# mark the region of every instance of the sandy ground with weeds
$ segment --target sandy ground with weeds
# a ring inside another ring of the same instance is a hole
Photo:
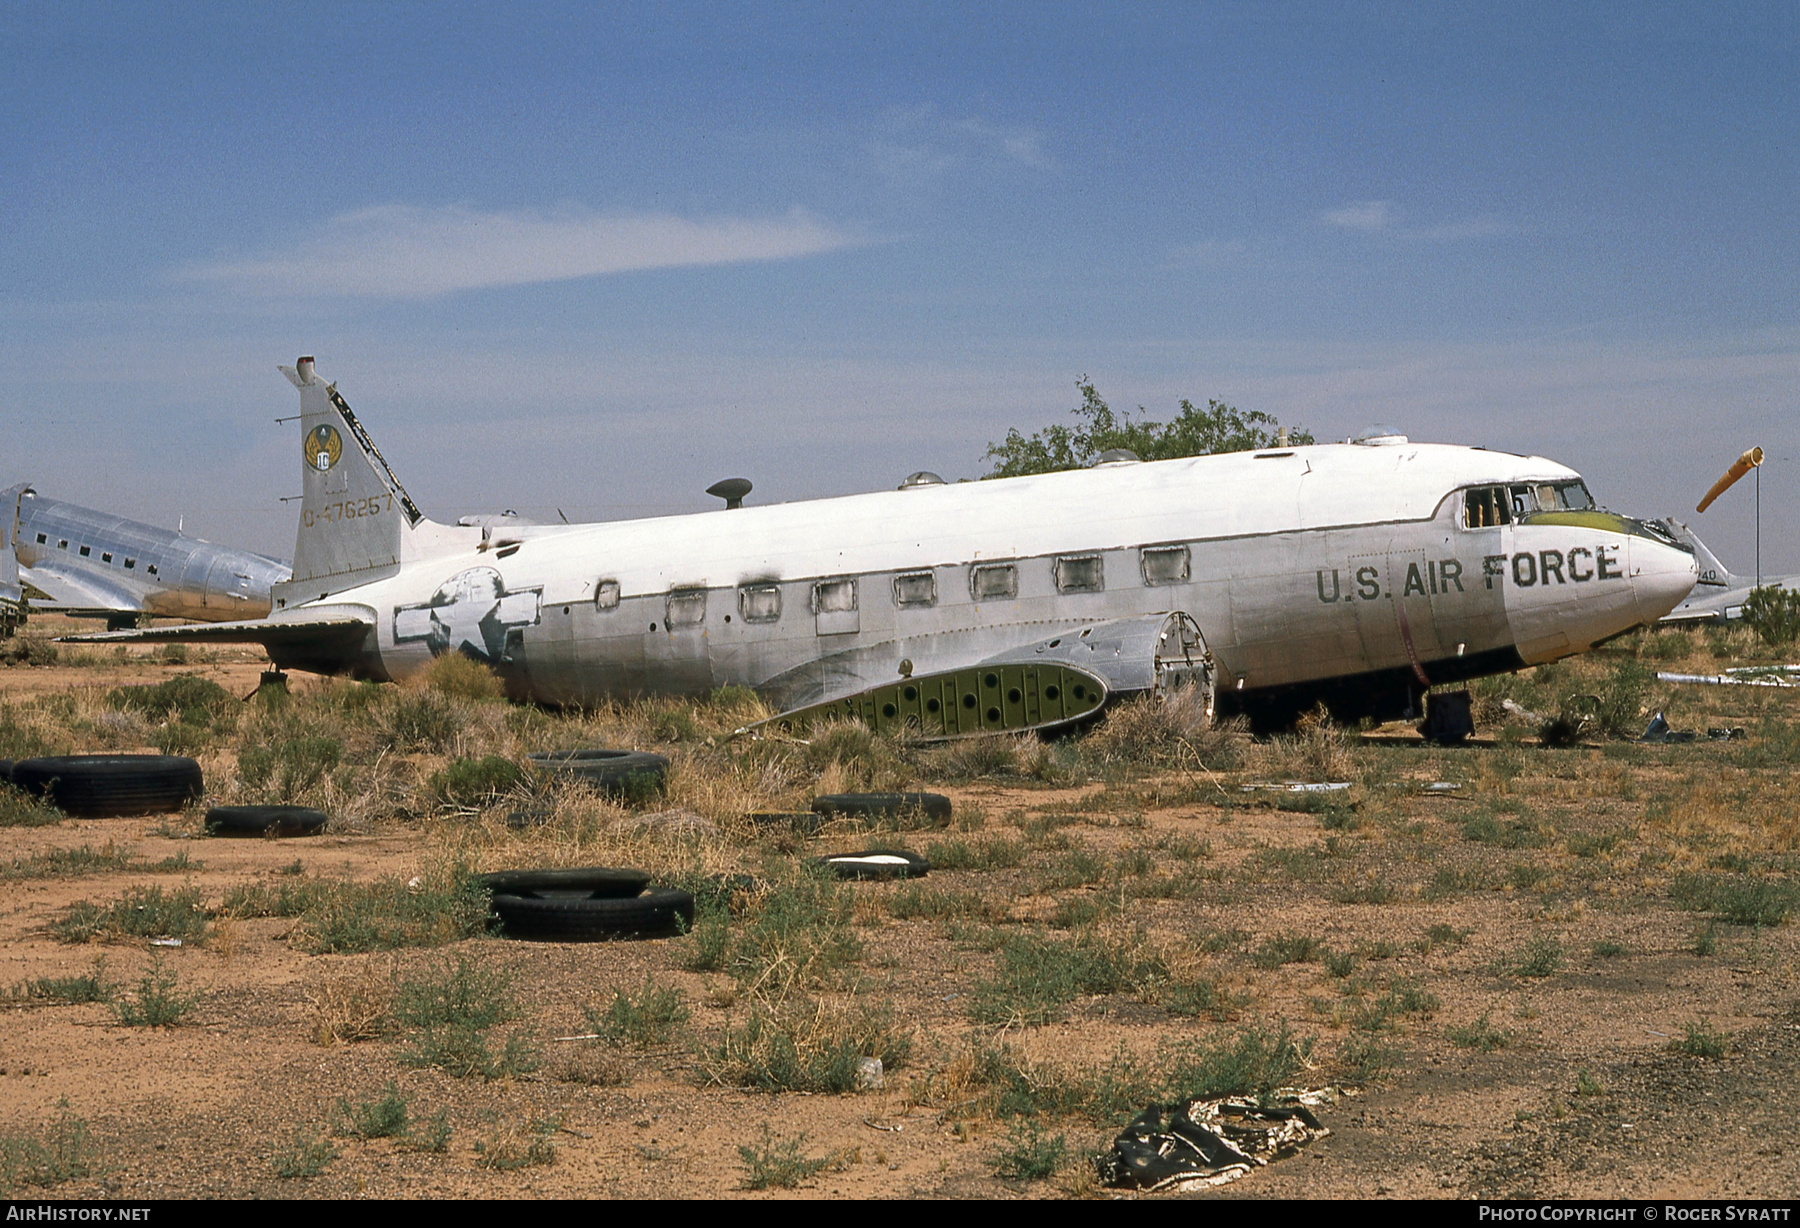
[[[182,1027],[126,1028],[110,1005],[46,1003],[15,990],[0,1019],[0,1135],[39,1139],[63,1113],[85,1121],[95,1145],[93,1171],[46,1192],[125,1197],[1036,1197],[1098,1194],[1087,1161],[1118,1128],[1093,1116],[1041,1116],[1043,1136],[1062,1135],[1070,1158],[1047,1180],[1003,1180],[994,1165],[1017,1137],[970,1078],[971,1046],[1011,1044],[1047,1078],[1193,1040],[1216,1044],[1282,1023],[1316,1042],[1298,1083],[1335,1089],[1326,1139],[1212,1197],[1785,1197],[1800,1185],[1800,1152],[1779,1106],[1800,1072],[1795,927],[1714,923],[1671,898],[1673,876],[1724,863],[1790,882],[1796,845],[1788,759],[1748,754],[1800,715],[1785,696],[1685,693],[1652,695],[1678,725],[1743,724],[1747,741],[1649,749],[1609,741],[1553,751],[1506,736],[1456,750],[1428,749],[1400,733],[1340,752],[1357,785],[1336,810],[1288,810],[1240,787],[1282,767],[1253,746],[1236,772],[1147,770],[1102,783],[993,778],[924,784],[953,797],[962,830],[885,836],[919,851],[944,840],[1015,847],[1019,864],[986,870],[938,868],[921,884],[953,903],[899,906],[908,884],[858,884],[855,931],[864,953],[817,991],[820,1000],[883,1003],[912,1038],[909,1056],[880,1089],[850,1095],[753,1092],[709,1081],[708,1047],[747,1016],[744,987],[725,972],[691,972],[695,937],[588,944],[527,943],[489,937],[367,955],[307,955],[291,917],[216,917],[201,944],[61,943],[46,928],[78,901],[110,902],[132,887],[193,887],[215,907],[235,888],[303,879],[431,875],[457,854],[483,868],[677,858],[648,836],[594,835],[594,822],[513,831],[499,808],[356,820],[314,840],[209,840],[190,814],[0,828],[0,868],[10,865],[0,923],[8,986],[93,971],[128,992],[157,967],[201,999]],[[402,1038],[319,1045],[321,995],[413,978],[462,958],[510,976],[543,1059],[535,1073],[485,1081],[404,1065]],[[1062,1019],[1035,1027],[972,1022],[970,1008],[999,959],[972,931],[987,926],[1068,939],[1071,916],[1100,942],[1157,954],[1171,983],[1211,985],[1224,1004],[1213,1015],[1174,1015],[1162,988],[1075,997]],[[710,868],[759,872],[778,859],[877,842],[847,830],[808,840],[759,834],[728,817],[749,805],[795,806],[810,789],[855,782],[833,765],[755,789],[693,779],[671,791],[722,826],[702,855]],[[174,664],[135,653],[87,664],[0,668],[0,703],[196,673],[247,696],[263,667],[251,652]],[[649,981],[680,992],[691,1015],[668,1043],[643,1050],[588,1040],[588,1014]],[[340,1101],[374,1101],[392,1081],[415,1120],[441,1113],[454,1132],[442,1153],[331,1133]],[[831,1164],[791,1189],[749,1193],[740,1148],[761,1146],[765,1132]],[[18,872],[48,853],[84,847],[134,856],[131,866],[66,878]],[[336,1152],[315,1176],[278,1177],[280,1159],[316,1139]],[[1334,956],[1275,963],[1271,943],[1300,937]],[[496,1170],[492,1157],[521,1153],[536,1129],[553,1129],[534,1163]],[[1723,1056],[1693,1056],[1670,1047],[1695,1034],[1724,1040]],[[1451,797],[1417,792],[1434,779],[1461,784]],[[230,771],[223,752],[206,756],[210,782]],[[1391,995],[1410,986],[1414,1010],[1392,1008]],[[185,872],[143,868],[186,854]]]

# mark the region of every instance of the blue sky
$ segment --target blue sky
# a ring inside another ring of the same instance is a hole
[[[574,7],[0,5],[0,335],[10,482],[253,548],[290,555],[298,474],[294,392],[273,369],[306,351],[358,410],[421,506],[438,519],[497,508],[603,519],[714,507],[705,486],[740,473],[770,502],[889,486],[916,468],[974,477],[989,441],[1063,417],[1085,373],[1115,405],[1167,418],[1179,398],[1217,398],[1340,438],[1375,420],[1424,438],[1543,453],[1580,469],[1605,504],[1648,515],[1684,511],[1743,447],[1764,446],[1764,568],[1800,569],[1790,509],[1800,495],[1800,88],[1800,5],[1403,5],[1031,6],[673,5]],[[1739,571],[1752,565],[1748,488],[1691,521]]]

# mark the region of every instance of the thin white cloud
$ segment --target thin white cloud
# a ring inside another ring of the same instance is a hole
[[[1325,212],[1322,217],[1325,222],[1334,226],[1363,231],[1375,231],[1385,229],[1391,221],[1392,213],[1390,202],[1384,201],[1349,202],[1338,209]]]
[[[798,210],[770,218],[686,218],[665,214],[599,214],[583,210],[482,212],[458,205],[435,209],[390,204],[342,214],[289,249],[249,259],[191,266],[178,272],[181,280],[216,282],[285,293],[422,298],[479,288],[551,282],[647,269],[788,259],[848,247],[862,240]]]
[[[1320,220],[1332,226],[1366,233],[1387,232],[1404,238],[1429,242],[1448,242],[1489,237],[1513,232],[1516,228],[1495,215],[1486,214],[1430,226],[1400,226],[1400,214],[1391,201],[1354,201],[1321,213]]]
[[[1027,126],[995,124],[978,118],[949,119],[933,103],[909,108],[891,108],[882,114],[866,150],[874,170],[898,188],[930,186],[958,168],[1022,166],[1037,170],[1054,170],[1059,163],[1045,150],[1046,138],[1039,130]]]

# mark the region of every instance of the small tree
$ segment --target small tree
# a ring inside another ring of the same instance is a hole
[[[1793,642],[1800,633],[1800,593],[1772,586],[1754,588],[1745,601],[1742,613],[1743,621],[1758,633],[1765,642],[1771,645],[1780,645]]]
[[[1076,381],[1084,403],[1071,412],[1082,421],[1073,427],[1054,424],[1028,437],[1011,428],[1003,442],[989,445],[986,456],[997,463],[986,477],[997,478],[1084,468],[1108,450],[1127,449],[1146,461],[1258,449],[1270,446],[1278,439],[1278,419],[1259,410],[1244,412],[1212,399],[1203,410],[1184,398],[1179,403],[1181,414],[1168,424],[1115,413],[1098,393],[1093,383],[1084,375]],[[1314,443],[1311,433],[1303,429],[1290,432],[1291,444]]]

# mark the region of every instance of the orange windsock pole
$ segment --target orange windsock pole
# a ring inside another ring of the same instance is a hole
[[[1697,506],[1696,511],[1702,513],[1722,494],[1752,469],[1760,466],[1764,460],[1763,451],[1760,447],[1752,447],[1744,452],[1728,469],[1706,494]]]

